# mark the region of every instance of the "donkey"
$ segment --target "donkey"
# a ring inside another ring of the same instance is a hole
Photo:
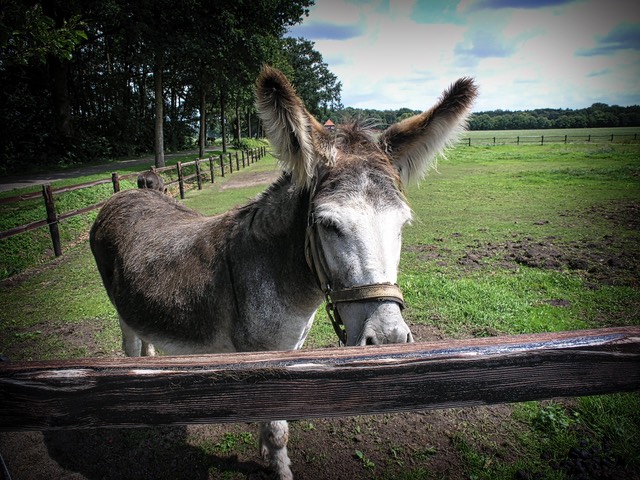
[[[430,110],[396,124],[379,134],[355,122],[330,132],[310,115],[285,75],[270,67],[264,67],[256,84],[257,107],[269,139],[284,169],[282,176],[252,202],[211,218],[200,214],[155,190],[127,190],[114,195],[101,210],[91,230],[90,243],[104,286],[119,315],[125,353],[130,356],[153,354],[153,345],[166,354],[183,354],[300,349],[305,341],[316,311],[324,300],[339,338],[346,346],[412,342],[412,335],[402,316],[403,300],[397,281],[402,229],[413,217],[402,190],[404,184],[422,177],[435,158],[464,126],[477,90],[472,80],[464,77],[453,84]],[[287,450],[288,428],[286,420],[262,423],[259,436],[262,455],[280,479],[293,479]]]
[[[140,189],[144,188],[156,190],[163,192],[165,191],[164,182],[161,176],[153,170],[148,170],[150,171],[145,171],[139,174],[137,178],[137,185]]]

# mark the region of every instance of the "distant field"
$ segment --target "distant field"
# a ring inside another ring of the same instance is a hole
[[[479,144],[473,140],[491,140],[483,143],[492,143],[494,137],[497,144],[507,144],[516,143],[519,136],[521,143],[539,143],[540,137],[545,136],[545,143],[554,143],[563,142],[566,135],[569,143],[587,142],[590,136],[592,143],[601,143],[610,141],[607,137],[614,135],[615,142],[640,142],[640,127],[617,127],[613,128],[579,128],[557,129],[517,130],[495,130],[469,131],[464,133],[460,143],[464,144],[466,140],[471,139],[471,144]]]

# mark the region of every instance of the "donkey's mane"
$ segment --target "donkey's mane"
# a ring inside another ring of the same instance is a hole
[[[397,169],[391,163],[379,145],[377,138],[381,132],[376,128],[377,124],[374,120],[355,119],[337,127],[334,140],[336,155],[332,176],[343,175],[345,170],[352,170],[358,168],[368,168],[372,172],[377,171],[376,175],[388,178],[400,193],[403,189]]]
[[[377,133],[375,129],[376,123],[372,120],[365,120],[357,118],[337,127],[335,138],[335,145],[346,153],[352,154],[360,151],[360,148],[376,144],[376,137]]]
[[[238,207],[230,212],[234,216],[239,232],[245,232],[249,231],[258,238],[266,238],[275,234],[290,231],[292,226],[291,222],[295,215],[297,206],[308,193],[304,190],[296,189],[292,182],[292,176],[284,171],[281,176],[264,191],[245,205]]]

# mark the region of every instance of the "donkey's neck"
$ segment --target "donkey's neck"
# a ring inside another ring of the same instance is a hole
[[[306,191],[294,188],[288,176],[283,176],[255,200],[231,213],[234,219],[227,247],[226,260],[230,278],[234,286],[234,297],[241,327],[234,342],[240,350],[252,348],[287,349],[299,347],[306,334],[312,319],[323,298],[305,258],[304,247],[309,199]],[[251,339],[252,345],[244,345],[245,339]]]

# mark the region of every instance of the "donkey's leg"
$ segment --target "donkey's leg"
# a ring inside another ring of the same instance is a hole
[[[134,331],[120,318],[120,324],[122,335],[122,347],[125,353],[129,357],[137,357],[142,355],[142,341]]]
[[[143,340],[141,340],[141,356],[155,356],[156,354],[154,345]]]
[[[153,344],[143,341],[120,317],[120,325],[122,333],[122,347],[126,355],[130,357],[145,356],[155,356],[155,349]]]
[[[260,447],[263,458],[269,463],[270,467],[276,471],[279,480],[292,480],[293,476],[290,467],[291,463],[287,453],[288,431],[288,425],[287,421],[272,421],[260,424]]]

